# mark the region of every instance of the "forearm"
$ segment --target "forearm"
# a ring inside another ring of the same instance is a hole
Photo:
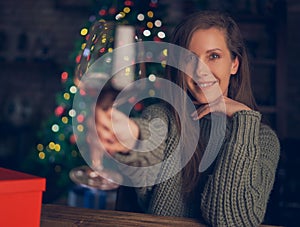
[[[143,115],[139,118],[133,119],[139,127],[139,139],[134,149],[126,154],[116,154],[115,156],[118,161],[125,164],[124,169],[130,169],[128,173],[130,178],[136,178],[136,176],[141,174],[146,175],[145,179],[146,178],[152,182],[158,174],[161,169],[162,162],[166,157],[165,151],[170,145],[170,141],[174,143],[177,137],[176,125],[169,123],[172,121],[172,115],[163,107],[154,105],[143,112]],[[131,168],[132,166],[138,168]]]
[[[139,138],[134,149],[125,154],[123,153],[117,153],[115,156],[117,160],[125,164],[126,164],[138,167],[144,167],[154,165],[162,161],[164,155],[165,143],[164,141],[158,142],[163,136],[160,129],[164,126],[162,125],[155,125],[158,127],[150,129],[150,123],[148,120],[140,118],[141,119],[133,119],[137,124],[139,128]],[[144,142],[147,141],[147,144]]]

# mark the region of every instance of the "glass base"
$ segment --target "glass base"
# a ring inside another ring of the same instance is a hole
[[[98,189],[103,190],[113,190],[119,187],[119,184],[115,183],[112,179],[119,179],[122,177],[116,172],[110,171],[104,169],[100,171],[96,171],[91,168],[88,166],[81,166],[71,170],[69,175],[70,175],[71,180],[75,183],[86,187]]]

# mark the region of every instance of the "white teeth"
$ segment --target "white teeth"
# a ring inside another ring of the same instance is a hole
[[[208,87],[213,85],[215,82],[210,82],[208,83],[198,83],[198,86],[202,88]]]

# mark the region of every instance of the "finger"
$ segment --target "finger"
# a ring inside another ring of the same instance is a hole
[[[206,104],[202,106],[195,111],[193,112],[191,116],[192,116],[193,120],[198,120],[202,118],[206,115],[210,113],[219,111],[219,102],[213,102],[215,103]]]
[[[112,124],[111,111],[107,111],[99,110],[99,112],[97,112],[96,119],[96,125],[99,126],[99,125],[103,128],[108,130],[111,131],[113,130]]]
[[[113,154],[117,153],[118,152],[122,152],[124,151],[124,147],[120,144],[116,142],[117,143],[111,143],[107,141],[103,141],[103,146],[105,149],[104,148],[105,152],[106,152],[112,155]]]
[[[98,130],[97,128],[97,132],[99,137],[101,141],[106,141],[110,143],[112,143],[116,142],[116,140],[115,136],[111,131],[104,129]]]
[[[97,124],[96,125],[96,131],[98,135],[101,140],[105,140],[111,143],[112,143],[116,141],[116,137],[114,132],[112,122],[108,118],[104,117],[102,118],[104,119],[99,120]]]
[[[193,116],[193,120],[198,120],[200,119],[211,112],[211,109],[209,105],[207,104],[205,105],[204,105],[199,108],[194,112],[192,118]]]

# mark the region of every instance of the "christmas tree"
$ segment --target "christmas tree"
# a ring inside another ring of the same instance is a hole
[[[110,51],[111,37],[107,37],[103,41],[102,47],[96,50],[92,50],[88,44],[91,39],[90,35],[92,26],[99,21],[114,22],[115,24],[132,25],[137,29],[138,39],[144,41],[166,41],[166,28],[162,22],[162,14],[164,11],[164,6],[158,3],[158,0],[126,0],[122,1],[100,0],[93,1],[93,9],[87,23],[80,31],[82,38],[76,43],[74,52],[71,56],[72,61],[61,74],[61,81],[63,85],[63,90],[57,95],[56,102],[56,107],[52,116],[44,122],[38,135],[39,140],[33,150],[24,162],[24,171],[47,178],[47,189],[44,195],[44,201],[48,202],[52,201],[66,192],[72,183],[69,177],[70,170],[81,165],[85,164],[76,144],[76,137],[73,130],[72,121],[76,121],[76,131],[84,134],[86,130],[86,120],[89,113],[88,107],[83,106],[81,112],[76,112],[72,107],[75,94],[85,95],[84,91],[78,88],[78,83],[83,72],[79,68],[85,64],[91,64],[91,54],[97,50],[97,58],[98,58]],[[144,76],[162,76],[164,70],[162,65],[153,64],[148,64],[144,72]],[[134,107],[134,111],[139,112],[142,108],[143,103],[139,102]]]

